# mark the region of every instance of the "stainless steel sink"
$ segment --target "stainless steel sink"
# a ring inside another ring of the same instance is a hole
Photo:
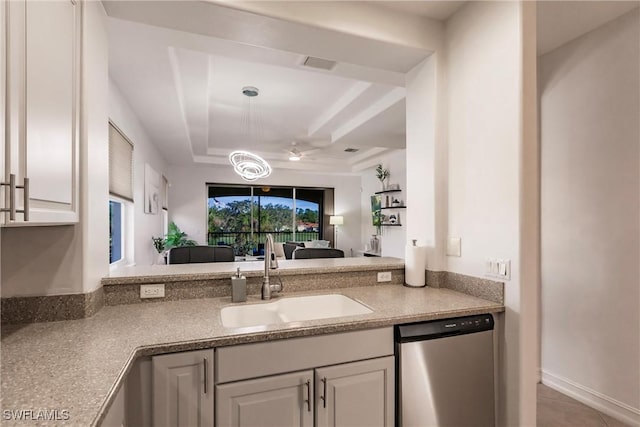
[[[372,313],[371,309],[360,303],[348,297],[338,294],[283,298],[273,302],[267,303],[240,305],[224,307],[221,311],[222,324],[226,327],[244,327],[275,324],[311,320],[350,316]]]

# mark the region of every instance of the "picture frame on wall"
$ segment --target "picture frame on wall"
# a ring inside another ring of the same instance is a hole
[[[159,210],[160,194],[160,180],[161,182],[160,174],[152,168],[149,164],[145,164],[144,196],[144,212],[148,214],[158,214]]]

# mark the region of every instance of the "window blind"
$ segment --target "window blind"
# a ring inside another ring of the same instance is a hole
[[[161,196],[162,204],[162,209],[167,210],[168,210],[168,193],[169,185],[168,181],[166,177],[162,176]]]
[[[114,195],[133,202],[133,144],[111,123],[109,123],[109,190],[110,194]]]

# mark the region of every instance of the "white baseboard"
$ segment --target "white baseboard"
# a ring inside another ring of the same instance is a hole
[[[542,383],[547,386],[572,398],[583,403],[588,406],[619,420],[632,426],[640,426],[640,409],[633,407],[575,382],[559,375],[553,374],[543,369],[542,372]]]

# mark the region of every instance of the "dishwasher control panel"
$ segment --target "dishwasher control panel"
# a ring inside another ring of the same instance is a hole
[[[460,335],[490,330],[494,329],[494,320],[491,314],[478,315],[470,316],[416,323],[397,326],[395,333],[397,342],[405,342],[434,339],[449,336]]]

